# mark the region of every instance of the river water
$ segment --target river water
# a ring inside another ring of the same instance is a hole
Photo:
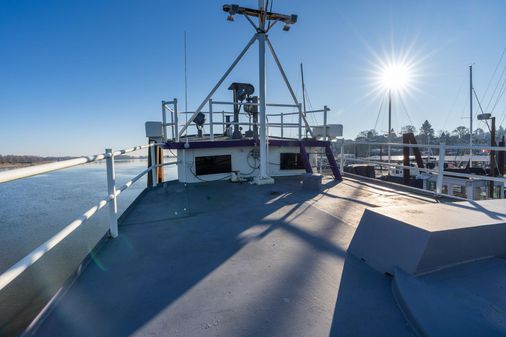
[[[0,274],[70,223],[107,196],[106,163],[102,161],[2,184],[0,184]],[[82,225],[18,277],[0,292],[0,336],[16,336],[20,334],[65,281],[108,230],[107,220],[109,215],[106,206]],[[146,160],[136,160],[116,161],[116,182],[118,187],[130,180],[146,168]],[[122,213],[146,187],[146,175],[118,196],[118,213]],[[176,166],[165,166],[165,180],[177,179]]]
[[[0,273],[55,234],[107,195],[107,183],[105,162],[89,164],[2,184],[0,186]],[[146,160],[128,160],[115,162],[117,187],[122,185],[146,168]],[[120,215],[146,186],[146,175],[118,197],[118,207]],[[88,222],[84,226],[106,231],[107,208],[103,208]],[[165,167],[165,179],[170,180],[176,178],[175,167]],[[99,237],[104,233],[100,232]]]

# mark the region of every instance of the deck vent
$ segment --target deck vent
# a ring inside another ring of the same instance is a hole
[[[226,173],[230,173],[232,170],[231,159],[231,155],[218,155],[216,156],[203,156],[195,158],[195,163],[196,175],[204,175]]]

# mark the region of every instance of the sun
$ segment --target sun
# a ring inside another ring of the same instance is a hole
[[[379,97],[384,97],[385,93],[389,93],[393,95],[405,97],[413,95],[413,91],[419,92],[419,81],[422,76],[420,67],[424,57],[407,52],[397,52],[385,53],[382,55],[375,53],[372,60],[368,60],[372,67],[371,72],[373,73],[368,78],[371,89],[370,94]]]
[[[381,70],[379,80],[381,87],[389,91],[399,92],[407,89],[410,85],[410,81],[412,78],[411,69],[407,64],[401,63],[386,64]]]

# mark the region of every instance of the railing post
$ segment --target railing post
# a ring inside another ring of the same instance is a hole
[[[285,137],[284,136],[284,113],[281,113],[281,138]]]
[[[341,175],[344,171],[344,137],[341,145],[341,150],[340,163],[340,167]]]
[[[222,116],[222,123],[223,135],[226,136],[226,130],[225,115],[224,111],[223,110],[221,114]]]
[[[174,131],[175,129],[176,142],[179,142],[180,136],[179,138],[178,121],[178,105],[177,98],[174,98],[173,102],[174,106],[173,113],[174,117],[173,122],[174,126],[173,124]]]
[[[436,190],[436,194],[440,195],[442,194],[442,190],[444,174],[445,153],[445,143],[440,143],[439,150],[438,171]]]
[[[162,106],[162,112],[163,130],[163,137],[164,141],[167,141],[168,136],[167,133],[167,128],[166,109],[166,102],[162,100],[161,102]],[[174,139],[174,130],[172,127],[172,135]]]
[[[388,156],[388,166],[387,171],[388,169],[387,173],[388,171],[387,175],[390,175],[391,165],[391,146],[389,143],[387,148]]]
[[[299,114],[298,125],[299,134],[298,137],[300,141],[302,138],[302,107],[300,102],[298,105]]]
[[[214,137],[213,122],[213,116],[212,99],[209,99],[209,111],[210,129],[210,140],[213,141],[214,141]]]
[[[324,130],[323,132],[325,142],[327,139],[327,115],[328,107],[326,106],[324,106],[324,117],[323,115],[324,123]]]
[[[115,181],[115,177],[114,158],[112,154],[112,149],[106,149],[107,158],[106,159],[107,178],[109,201],[109,233],[112,238],[116,238],[118,235],[118,226],[117,207],[117,203]]]
[[[150,147],[151,161],[150,166],[151,170],[152,182],[153,182],[152,186],[156,186],[158,184],[157,175],[157,159],[156,161],[157,155],[156,151],[156,147],[154,144]]]

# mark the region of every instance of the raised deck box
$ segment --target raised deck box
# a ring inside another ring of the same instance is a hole
[[[506,204],[504,200],[489,200],[478,202],[460,202],[448,204],[434,204],[419,206],[393,207],[384,207],[376,209],[366,209],[362,217],[356,232],[348,250],[354,256],[365,261],[369,265],[380,272],[393,274],[395,267],[399,267],[406,272],[413,275],[422,273],[464,262],[492,256],[506,257]]]

